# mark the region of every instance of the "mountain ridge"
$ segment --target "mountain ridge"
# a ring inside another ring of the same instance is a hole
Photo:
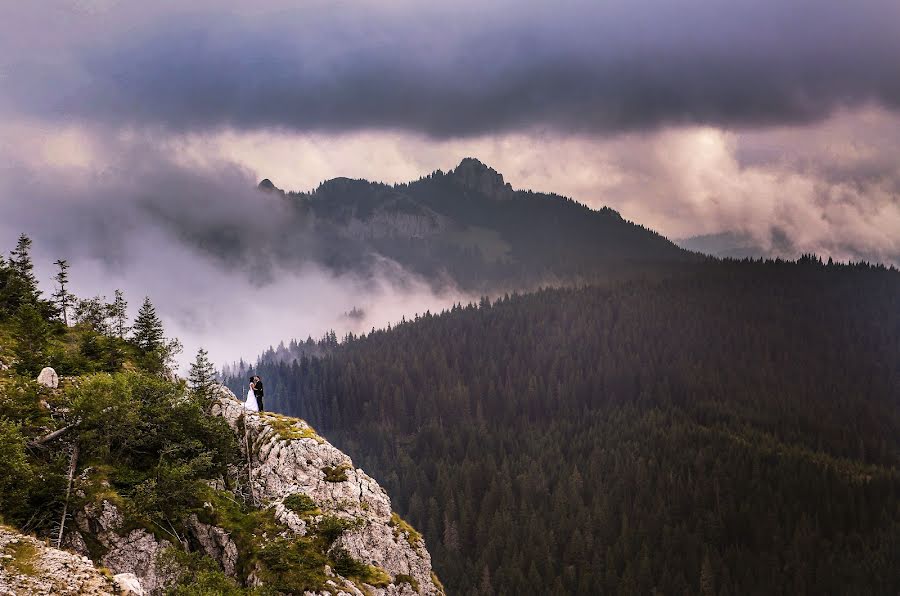
[[[532,288],[551,280],[564,284],[635,275],[697,261],[703,258],[683,249],[656,232],[628,220],[609,207],[595,209],[560,195],[513,189],[501,173],[473,157],[465,157],[452,171],[437,170],[416,180],[392,185],[342,177],[325,180],[310,192],[283,191],[265,177],[257,187],[284,200],[311,233],[325,240],[317,245],[316,259],[336,268],[352,268],[366,262],[368,253],[390,258],[408,270],[439,286],[449,279],[462,290],[489,291]]]

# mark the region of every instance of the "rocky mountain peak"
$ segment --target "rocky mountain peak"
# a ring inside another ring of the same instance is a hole
[[[510,199],[513,195],[513,190],[510,184],[505,182],[500,173],[473,157],[466,157],[460,163],[449,175],[466,188],[478,192],[495,199]]]
[[[278,188],[270,179],[266,178],[259,182],[257,189],[262,191],[269,192],[274,192],[283,193],[284,191]]]

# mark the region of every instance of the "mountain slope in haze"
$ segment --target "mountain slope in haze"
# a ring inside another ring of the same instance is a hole
[[[341,178],[329,180],[310,193],[284,193],[266,178],[258,188],[293,203],[299,218],[306,222],[303,233],[314,233],[322,241],[315,243],[315,259],[338,270],[366,268],[374,254],[386,257],[438,284],[450,281],[463,289],[476,290],[529,287],[550,281],[580,281],[634,273],[637,269],[652,269],[663,263],[692,261],[697,258],[656,233],[626,220],[610,208],[595,210],[562,196],[514,190],[498,172],[474,158],[465,158],[453,171],[438,171],[411,183],[391,185]]]
[[[709,262],[684,275],[661,282],[630,282],[609,287],[547,290],[432,314],[334,346],[326,356],[292,362],[264,362],[255,370],[266,380],[271,406],[314,422],[392,492],[399,511],[424,531],[438,572],[454,595],[523,594],[541,585],[548,593],[697,594],[894,594],[900,592],[900,572],[896,565],[900,536],[900,273],[880,267],[826,265],[807,257],[798,262]]]
[[[747,232],[739,231],[726,231],[718,233],[700,235],[674,240],[676,244],[684,249],[716,257],[737,259],[750,258],[773,258],[794,259],[805,252],[797,247],[785,231],[776,226],[772,226],[764,241]],[[878,253],[847,245],[837,245],[832,247],[836,252],[834,259],[900,265],[900,254]]]
[[[750,234],[737,232],[720,232],[722,233],[701,235],[675,240],[676,244],[685,249],[722,258],[735,258],[733,259],[771,257],[773,252],[789,253],[793,250],[789,245],[786,237],[777,237],[783,241],[772,250],[766,249],[755,239]]]

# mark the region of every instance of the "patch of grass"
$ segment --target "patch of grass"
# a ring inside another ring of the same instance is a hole
[[[307,516],[315,514],[319,511],[319,508],[313,499],[307,495],[302,493],[294,493],[284,498],[283,503],[284,506],[300,516]]]
[[[395,578],[393,582],[396,585],[400,585],[404,583],[409,584],[415,592],[419,592],[420,585],[418,581],[413,577],[409,575],[403,574],[398,574]]]
[[[391,583],[390,575],[382,568],[363,563],[355,559],[344,549],[338,549],[332,554],[333,566],[333,571],[337,574],[345,577],[356,583],[362,583],[377,587],[385,587]]]
[[[113,580],[114,576],[113,572],[108,568],[104,566],[96,566],[97,571],[101,574],[106,578],[111,581]]]
[[[431,579],[433,584],[438,590],[441,595],[445,595],[446,591],[442,583],[434,571],[431,571]]]
[[[8,544],[5,549],[5,554],[9,555],[13,558],[6,565],[13,571],[18,574],[33,577],[38,574],[37,564],[38,554],[38,549],[32,542],[25,540],[20,540],[19,542]]]
[[[323,516],[314,523],[309,519],[306,536],[295,537],[276,519],[272,508],[259,510],[234,500],[228,493],[210,490],[204,499],[212,505],[197,513],[201,521],[219,526],[228,532],[242,556],[238,560],[238,575],[240,580],[246,580],[251,571],[255,571],[266,586],[276,593],[301,594],[307,591],[317,592],[330,591],[326,583],[325,565],[335,566],[336,562],[331,551],[334,544],[344,532],[360,527],[364,520],[342,518],[335,516]],[[294,493],[283,500],[286,507],[310,517],[318,512],[315,502],[305,494]],[[377,582],[384,579],[376,573],[367,571],[360,576]]]
[[[390,524],[393,528],[395,537],[399,538],[404,535],[408,543],[414,548],[419,548],[420,543],[422,540],[422,535],[407,522],[400,517],[396,512],[392,512]]]
[[[242,556],[238,558],[238,576],[245,579],[256,564],[257,558],[262,546],[285,530],[277,521],[271,509],[257,510],[237,501],[227,492],[210,490],[210,494],[206,495],[204,500],[212,505],[196,513],[200,521],[223,528],[233,540]]]
[[[348,481],[347,471],[352,467],[348,464],[344,463],[336,467],[326,466],[320,469],[325,475],[325,481],[334,483]]]
[[[312,439],[321,445],[325,442],[323,438],[319,436],[313,428],[299,419],[269,412],[263,412],[261,417],[275,432],[281,440],[288,441],[302,439]]]

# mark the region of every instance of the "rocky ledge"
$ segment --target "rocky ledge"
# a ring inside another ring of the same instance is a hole
[[[250,412],[223,386],[211,406],[211,414],[223,417],[236,434],[244,454],[243,466],[235,466],[226,482],[210,486],[204,510],[190,515],[171,536],[161,535],[128,519],[113,497],[102,497],[76,513],[74,527],[67,535],[64,547],[92,558],[113,574],[128,574],[140,582],[132,593],[163,594],[175,579],[166,561],[173,551],[190,551],[210,556],[224,573],[246,587],[266,586],[283,594],[377,596],[436,596],[445,593],[431,567],[431,559],[420,534],[392,511],[390,499],[377,482],[355,466],[349,457],[322,438],[304,421],[271,413]],[[92,568],[90,559],[68,555]]]
[[[248,476],[252,479],[252,497],[262,506],[272,509],[278,522],[298,536],[303,536],[313,526],[327,519],[341,519],[343,530],[331,550],[343,553],[357,563],[369,567],[370,575],[381,579],[375,585],[344,578],[329,568],[325,568],[333,588],[361,596],[365,593],[376,595],[443,595],[443,590],[431,568],[431,560],[421,535],[392,511],[390,499],[384,490],[361,469],[356,468],[350,458],[320,436],[304,421],[271,413],[248,413],[230,391],[223,389],[223,394],[214,407],[213,413],[224,417],[236,432],[243,436],[251,454]]]
[[[43,542],[0,525],[0,595],[94,595],[123,595],[140,596],[144,593],[136,578],[132,574],[111,575],[108,571],[96,568],[89,558],[46,546]]]

